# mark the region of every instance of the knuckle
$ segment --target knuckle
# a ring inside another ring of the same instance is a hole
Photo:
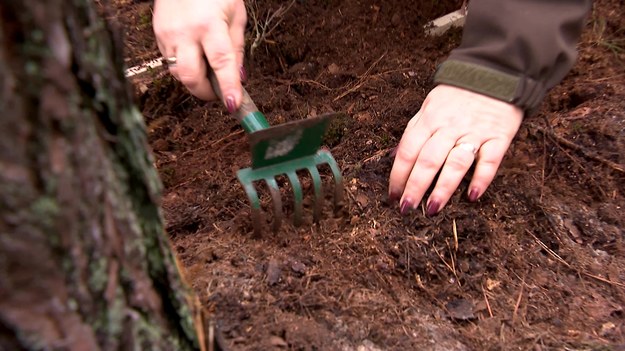
[[[454,170],[463,170],[469,167],[470,166],[466,160],[461,157],[457,156],[450,155],[447,159],[445,163],[446,166],[449,167]]]
[[[224,48],[216,48],[213,50],[211,50],[211,53],[207,55],[211,66],[215,70],[219,70],[224,68],[232,64],[235,60],[235,56],[234,52],[230,52]]]
[[[200,85],[201,81],[199,75],[196,75],[179,73],[179,78],[180,82],[186,86],[191,89],[195,88]]]
[[[396,156],[396,160],[403,163],[413,163],[415,158],[413,153],[408,150],[406,149],[408,148],[402,147],[400,146],[397,150]]]
[[[418,168],[422,169],[426,169],[430,170],[439,169],[441,165],[437,160],[428,155],[423,155],[422,157],[421,155],[417,161],[418,165]]]

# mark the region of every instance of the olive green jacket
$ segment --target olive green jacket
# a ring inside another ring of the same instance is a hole
[[[576,45],[582,32],[584,21],[592,6],[592,0],[470,0],[461,45],[452,51],[449,57],[439,67],[434,78],[436,84],[442,83],[460,87],[487,95],[513,104],[527,111],[534,111],[541,102],[549,89],[558,84],[571,69],[577,57]]]

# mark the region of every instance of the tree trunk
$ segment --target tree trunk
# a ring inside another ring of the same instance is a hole
[[[199,348],[188,302],[190,293],[182,282],[165,234],[158,204],[161,186],[149,152],[142,115],[134,106],[123,75],[119,41],[115,40],[110,25],[101,20],[93,0],[0,0],[0,350],[186,350]]]

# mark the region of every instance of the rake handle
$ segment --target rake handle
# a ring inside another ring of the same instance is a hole
[[[232,115],[237,119],[245,131],[249,134],[269,127],[269,124],[264,115],[260,112],[252,99],[246,89],[242,87],[242,100],[238,109]],[[209,63],[205,60],[208,77],[213,90],[219,99],[223,102],[223,96],[219,86],[219,83],[215,74]]]

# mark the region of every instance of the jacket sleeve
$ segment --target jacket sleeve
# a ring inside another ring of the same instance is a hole
[[[592,0],[471,0],[469,4],[461,45],[452,51],[449,57],[439,67],[433,80],[437,84],[449,84],[487,95],[517,105],[527,112],[536,109],[549,89],[558,84],[571,69],[577,57],[576,45],[582,32],[585,18],[591,8]]]

